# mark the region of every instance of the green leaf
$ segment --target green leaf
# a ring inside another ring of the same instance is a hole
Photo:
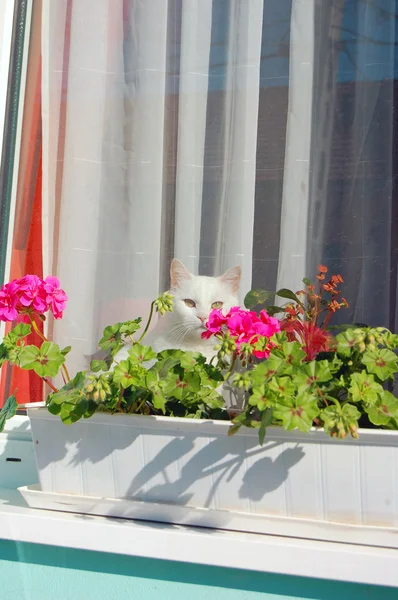
[[[261,424],[259,430],[259,441],[260,445],[263,445],[266,432],[266,427],[267,427],[271,424],[272,420],[273,413],[272,408],[267,408],[262,412],[261,417]]]
[[[1,342],[0,347],[0,368],[4,362],[9,359],[8,355],[8,351],[5,344]]]
[[[184,379],[188,384],[191,393],[194,392],[198,392],[201,390],[202,386],[202,382],[200,377],[198,373],[194,372],[186,372],[184,376]]]
[[[83,400],[78,404],[70,404],[66,402],[62,404],[59,415],[64,424],[69,425],[74,423],[81,419],[84,415],[87,410],[88,406],[87,400]]]
[[[39,350],[36,346],[32,345],[28,345],[21,349],[20,356],[20,364],[21,368],[26,369],[33,369],[33,365],[34,365],[36,360],[39,355]]]
[[[82,389],[85,383],[86,376],[87,372],[85,371],[79,371],[75,376],[64,388],[71,388]]]
[[[246,412],[242,412],[236,416],[232,419],[232,423],[237,424],[241,424],[239,425],[245,424],[248,419]]]
[[[351,355],[357,343],[357,336],[354,334],[352,329],[348,329],[347,331],[341,333],[336,336],[337,346],[337,353],[342,356],[347,357]]]
[[[393,377],[397,370],[397,365],[398,357],[391,350],[384,348],[372,352],[367,350],[362,357],[362,363],[365,365],[368,372],[374,374],[383,381]]]
[[[314,384],[330,381],[333,377],[330,371],[328,360],[322,360],[320,361],[312,361],[308,363],[303,363],[298,371],[296,372],[294,380],[300,391],[305,391],[311,389]]]
[[[32,328],[30,324],[20,323],[14,327],[12,331],[19,339],[27,337],[31,332]]]
[[[332,358],[333,359],[328,361],[330,372],[334,375],[340,370],[343,364],[343,360],[339,359],[337,354],[332,352],[331,356]]]
[[[291,365],[287,363],[286,358],[271,354],[269,358],[263,361],[250,372],[250,376],[252,381],[253,386],[262,385],[272,377],[275,376],[280,376],[288,374],[292,371]]]
[[[63,403],[76,404],[80,399],[84,397],[84,395],[81,390],[75,389],[67,389],[63,388],[57,392],[55,392],[51,395],[48,406],[53,405],[62,405]]]
[[[368,414],[370,421],[374,424],[379,426],[382,425],[387,425],[391,418],[396,419],[398,418],[398,399],[394,395],[384,389],[383,392],[375,403],[369,406],[365,406],[365,409]]]
[[[164,394],[168,397],[173,397],[179,400],[181,400],[185,397],[190,393],[188,381],[181,377],[177,374],[173,372],[169,372],[166,378],[162,381]],[[200,379],[199,379],[198,386],[200,386]]]
[[[311,281],[307,278],[303,278],[303,280],[302,280],[305,285],[307,286],[311,285]]]
[[[133,361],[144,362],[155,359],[157,357],[157,353],[149,346],[145,346],[138,343],[135,343],[131,348],[128,353],[130,357]]]
[[[263,410],[268,404],[268,406],[277,398],[276,394],[270,391],[268,387],[264,385],[260,385],[260,386],[253,388],[249,397],[248,402],[249,406],[258,406],[259,410]]]
[[[18,406],[16,398],[13,394],[7,399],[0,412],[0,433],[3,431],[6,421],[11,418],[16,414],[17,406]]]
[[[167,401],[165,397],[161,392],[161,391],[158,390],[153,392],[152,401],[154,408],[163,412],[163,415],[165,412],[165,406]]]
[[[275,392],[280,395],[285,396],[289,396],[294,394],[296,390],[296,387],[290,378],[291,377],[273,377],[269,383],[269,389]]]
[[[142,319],[140,318],[136,318],[138,319],[127,321],[122,323],[119,329],[120,333],[126,336],[131,336],[139,330]]]
[[[113,382],[121,386],[126,389],[134,385],[139,386],[142,382],[142,378],[145,374],[145,369],[136,365],[132,365],[129,360],[123,360],[116,366],[113,372]]]
[[[288,289],[283,288],[276,292],[276,295],[280,297],[285,299],[289,299],[295,301],[299,306],[304,307],[303,303],[301,302],[295,293]]]
[[[66,356],[72,349],[72,347],[70,346],[68,346],[66,347],[61,350],[61,354],[64,356]]]
[[[204,391],[202,390],[200,398],[206,406],[212,409],[224,409],[225,405],[223,397],[215,390],[209,389],[211,390]]]
[[[236,434],[239,430],[241,426],[241,425],[237,423],[230,426],[228,430],[228,436],[230,437]]]
[[[102,339],[99,342],[99,347],[103,350],[107,350],[113,348],[121,342],[121,334],[120,330],[124,323],[117,323],[111,326],[107,326],[104,330]]]
[[[274,316],[276,314],[281,313],[285,313],[285,308],[277,306],[271,305],[270,306],[266,306],[266,311],[270,316]]]
[[[348,390],[354,402],[364,402],[367,404],[374,404],[378,398],[378,395],[383,392],[382,386],[376,382],[373,375],[369,374],[365,371],[358,373],[352,373],[350,381],[351,384]]]
[[[33,345],[26,346],[21,349],[19,357],[19,364],[22,369],[27,370],[33,370],[41,377],[52,377],[58,374],[60,366],[65,362],[65,358],[62,354],[58,345],[51,342],[43,342],[40,349]]]
[[[108,367],[107,363],[103,360],[94,360],[90,362],[90,369],[92,372],[107,371]]]
[[[271,292],[261,289],[253,289],[246,295],[244,300],[244,304],[246,308],[250,309],[258,305],[263,305],[269,300],[275,298],[275,292]]]
[[[296,396],[283,398],[275,407],[273,414],[276,419],[281,420],[283,425],[286,430],[292,430],[297,428],[302,431],[305,432],[309,431],[312,426],[314,418],[316,418],[319,414],[319,409],[317,405],[317,400],[311,395],[303,393]]]
[[[205,362],[205,358],[201,353],[197,352],[186,351],[179,361],[183,369],[192,369],[198,365],[198,364],[203,365]]]
[[[286,359],[286,362],[290,365],[296,366],[301,364],[306,355],[307,354],[303,351],[298,342],[283,342],[282,349]]]

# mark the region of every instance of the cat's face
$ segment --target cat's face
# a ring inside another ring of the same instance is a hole
[[[215,308],[228,312],[232,307],[239,304],[238,293],[242,269],[238,266],[232,268],[220,277],[193,276],[178,259],[173,259],[171,266],[171,292],[174,296],[173,303],[173,321],[185,329],[185,334],[199,336],[203,332],[210,313]]]

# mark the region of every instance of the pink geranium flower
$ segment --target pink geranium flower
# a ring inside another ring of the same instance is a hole
[[[18,314],[17,310],[17,306],[19,298],[17,293],[19,288],[15,280],[2,286],[0,293],[0,321],[13,321],[17,318]]]
[[[64,309],[65,309],[68,298],[65,292],[59,287],[60,283],[57,277],[51,276],[47,276],[45,282],[44,289],[46,293],[46,301],[50,307],[52,311],[55,318],[58,319],[62,318]]]
[[[26,275],[21,279],[16,281],[19,286],[19,301],[22,306],[28,308],[32,307],[34,311],[40,314],[44,314],[48,310],[49,306],[46,300],[46,293],[44,289],[44,283],[42,279],[35,275]]]
[[[4,285],[0,290],[0,320],[5,321],[29,322],[29,316],[32,312],[43,316],[50,309],[56,319],[61,318],[67,302],[67,297],[65,293],[59,286],[59,280],[55,277],[49,276],[44,280],[37,276],[27,274],[23,278],[14,280],[9,283]]]
[[[214,335],[220,335],[226,329],[235,340],[238,352],[243,343],[248,343],[254,345],[262,337],[269,339],[276,333],[280,331],[280,324],[278,320],[270,316],[263,310],[259,316],[254,312],[245,310],[238,307],[233,307],[228,314],[224,315],[221,310],[214,310],[210,313],[208,322],[206,323],[207,331],[202,333],[202,337],[207,339]],[[253,350],[253,354],[260,358],[267,357],[273,346],[270,342],[265,350]]]

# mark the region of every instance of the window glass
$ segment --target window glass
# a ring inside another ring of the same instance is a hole
[[[45,0],[33,10],[25,113],[30,120],[23,139],[25,166],[20,177],[13,238],[13,274],[22,270],[58,276],[70,299],[63,320],[48,323],[48,335],[62,346],[73,345],[68,367],[74,372],[88,366],[105,325],[145,314],[151,300],[168,288],[170,260],[177,256],[191,272],[214,276],[237,264],[242,267],[241,300],[251,287],[301,289],[303,277],[313,277],[319,262],[342,276],[349,309],[335,319],[396,327],[397,245],[395,98],[396,56],[396,0],[334,0],[293,3],[289,0],[223,0],[179,1],[85,0],[81,2]]]

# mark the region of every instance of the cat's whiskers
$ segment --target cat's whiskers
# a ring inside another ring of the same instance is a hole
[[[187,330],[186,324],[183,324],[179,323],[171,327],[168,331],[168,336],[173,342],[177,343],[181,341],[185,336],[189,330],[188,328]]]

